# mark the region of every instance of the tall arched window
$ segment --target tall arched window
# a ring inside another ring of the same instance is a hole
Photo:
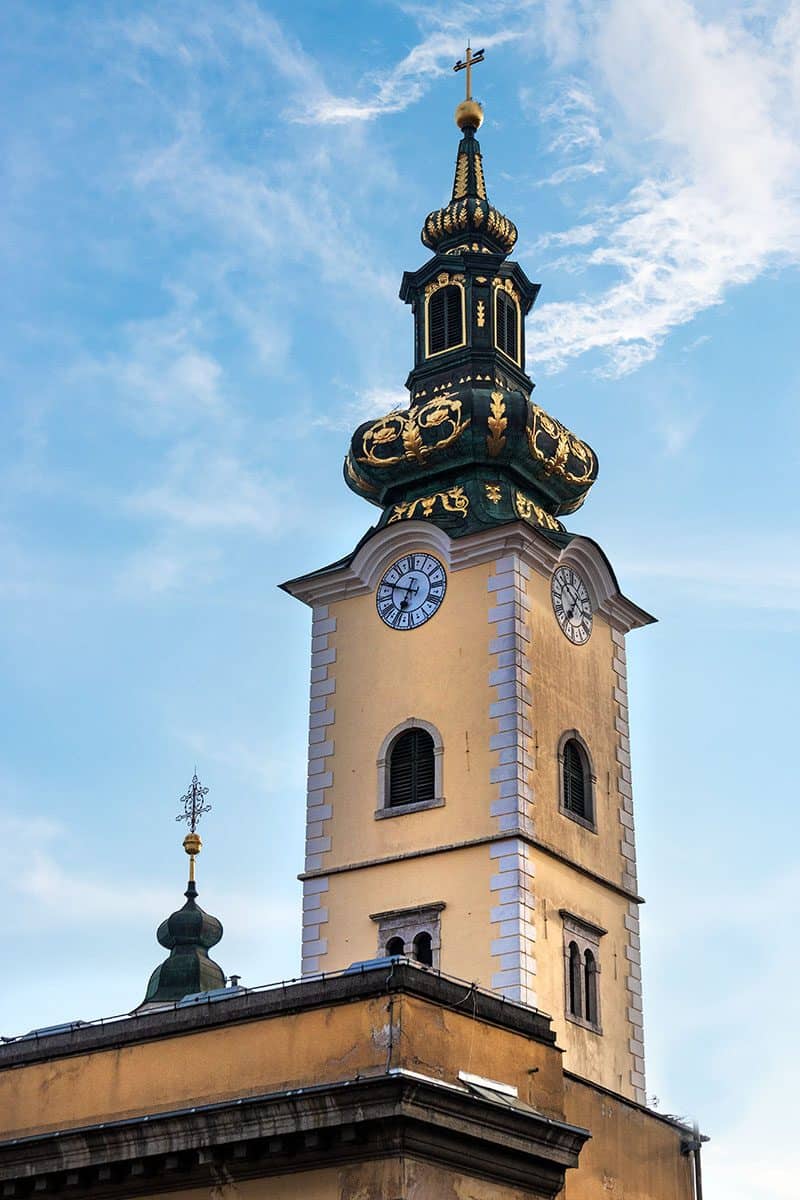
[[[594,791],[594,778],[588,751],[585,744],[577,731],[572,730],[562,736],[558,752],[560,771],[560,807],[562,812],[579,823],[593,830],[595,829]]]
[[[591,949],[585,949],[584,954],[584,975],[585,1017],[588,1022],[593,1025],[598,1025],[597,967],[595,956]]]
[[[428,302],[427,318],[428,322],[428,339],[427,354],[432,355],[462,345],[464,341],[462,290],[460,286],[452,284],[437,289]]]
[[[496,346],[516,362],[518,362],[518,326],[519,310],[517,304],[507,293],[498,289],[496,301],[495,317],[496,327]]]
[[[394,807],[433,801],[435,796],[435,759],[433,737],[424,728],[412,727],[401,734],[392,745],[389,758],[389,806]]]
[[[576,942],[570,941],[568,949],[569,958],[568,971],[568,1011],[571,1016],[581,1018],[583,1014],[581,1001],[582,991],[582,966],[580,952]]]
[[[413,948],[415,960],[425,966],[433,966],[433,957],[432,938],[430,932],[424,931],[417,934],[413,940]]]

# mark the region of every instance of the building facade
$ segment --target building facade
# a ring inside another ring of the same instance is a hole
[[[647,1108],[625,643],[627,635],[653,619],[623,594],[598,543],[567,530],[562,519],[580,508],[597,475],[596,453],[535,403],[525,365],[525,318],[539,291],[512,259],[515,225],[488,201],[477,134],[482,110],[469,96],[455,114],[461,131],[451,201],[424,221],[422,239],[431,257],[401,284],[416,329],[409,407],[357,428],[343,467],[347,485],[381,510],[378,521],[348,557],[282,586],[313,609],[306,844],[303,883],[302,980],[245,990],[207,955],[222,937],[221,923],[198,907],[194,868],[205,792],[196,777],[184,799],[190,872],[185,905],[160,925],[157,938],[170,956],[155,969],[140,1006],[125,1018],[33,1032],[0,1045],[0,1196],[191,1200],[627,1200],[701,1200],[699,1136],[680,1121]]]

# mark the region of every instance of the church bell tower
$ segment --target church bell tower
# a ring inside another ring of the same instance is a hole
[[[653,619],[623,594],[599,544],[563,523],[582,506],[598,472],[595,452],[534,402],[526,368],[525,319],[540,289],[511,258],[518,230],[488,199],[477,133],[483,117],[467,83],[467,97],[455,111],[461,135],[450,202],[426,216],[421,236],[430,256],[417,271],[404,274],[399,297],[411,307],[415,335],[408,408],[362,424],[352,438],[343,468],[347,486],[380,510],[377,522],[347,558],[283,585],[313,610],[302,968],[304,975],[341,970],[355,961],[400,955],[551,1014],[567,1070],[634,1100],[644,1101],[644,1057],[637,886],[624,638]],[[467,73],[482,56],[467,52]]]

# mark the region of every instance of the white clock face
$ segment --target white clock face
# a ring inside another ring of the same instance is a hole
[[[413,553],[398,559],[385,573],[377,589],[376,602],[378,612],[382,620],[392,628],[400,630],[413,629],[425,623],[436,613],[444,598],[447,583],[445,569],[434,556],[424,553]]]
[[[565,636],[576,645],[586,644],[591,634],[593,617],[588,590],[581,576],[569,566],[559,566],[554,572],[551,583],[551,597],[556,618]]]

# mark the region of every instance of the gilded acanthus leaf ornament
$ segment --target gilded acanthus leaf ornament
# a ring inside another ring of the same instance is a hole
[[[390,467],[404,460],[424,463],[433,453],[437,453],[454,443],[470,424],[470,418],[462,419],[462,402],[446,392],[425,404],[407,412],[394,411],[369,426],[362,438],[362,453],[356,461],[375,467]],[[426,430],[438,430],[434,441],[426,440],[423,435]]]
[[[491,394],[490,414],[487,420],[489,431],[486,441],[488,454],[492,457],[497,457],[502,451],[506,444],[505,431],[507,427],[507,422],[505,401],[502,393],[494,390]]]
[[[484,329],[486,316],[485,307],[485,302],[478,299],[476,309],[477,326]]]
[[[596,473],[596,459],[590,448],[583,443],[536,405],[531,404],[531,421],[526,428],[527,439],[531,455],[541,463],[546,475],[556,474],[569,483],[575,485],[592,484]],[[553,443],[548,447],[547,442]]]
[[[469,499],[461,486],[456,486],[445,491],[437,492],[431,495],[395,505],[387,523],[393,523],[400,520],[411,519],[417,515],[427,518],[431,516],[438,501],[444,512],[455,513],[465,519],[469,506]]]
[[[486,498],[491,502],[497,504],[501,498],[501,487],[497,484],[487,482],[484,486]]]

